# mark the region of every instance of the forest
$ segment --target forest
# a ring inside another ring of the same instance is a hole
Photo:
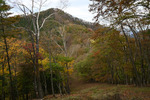
[[[43,5],[48,1],[46,0],[31,0],[31,8],[29,8],[23,3],[16,0],[15,4],[22,13],[21,15],[12,15],[11,9],[14,7],[6,2],[8,0],[0,0],[0,100],[150,100],[150,26],[150,0],[88,0],[92,2],[89,5],[89,12],[92,12],[95,23],[85,21],[71,15],[63,11],[63,9],[66,5],[64,1],[63,4],[62,9],[54,8],[50,8],[47,10],[42,10]],[[106,24],[101,24],[102,19]],[[38,8],[34,4],[39,4]],[[133,94],[133,98],[131,94]]]

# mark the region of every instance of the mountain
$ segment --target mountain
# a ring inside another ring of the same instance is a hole
[[[56,14],[51,18],[47,20],[43,28],[41,33],[47,33],[47,38],[49,34],[54,34],[53,37],[54,39],[55,37],[57,41],[63,48],[63,41],[59,38],[61,37],[58,33],[58,31],[62,31],[57,27],[61,27],[65,26],[65,32],[66,37],[65,38],[68,54],[68,56],[76,58],[79,58],[81,54],[82,56],[90,51],[90,38],[93,32],[93,30],[95,27],[94,23],[84,21],[78,18],[74,17],[71,15],[59,9],[48,9],[50,10],[42,11],[41,14],[41,19],[45,17],[43,16],[48,16],[50,14],[56,12],[54,11],[60,12]],[[55,35],[55,34],[57,34],[57,39]],[[54,45],[56,44],[54,43],[53,43]],[[55,51],[54,49],[53,51]]]
[[[59,12],[55,14],[54,15],[47,19],[42,29],[41,28],[41,33],[40,38],[41,42],[45,40],[45,38],[50,37],[56,40],[61,47],[63,47],[63,42],[59,33],[60,29],[64,26],[65,26],[65,38],[67,49],[68,55],[71,57],[78,58],[82,59],[84,57],[80,57],[80,55],[84,56],[84,54],[87,54],[90,50],[91,49],[90,44],[90,38],[93,33],[93,30],[97,28],[96,24],[89,22],[87,22],[71,15],[59,9],[52,8],[41,12],[40,15],[39,19],[40,21],[39,23],[41,24],[44,19],[45,18],[51,14],[57,12],[55,11]],[[27,27],[25,26],[30,25],[29,23],[33,24],[32,23],[32,20],[31,22],[30,17],[32,16],[28,15],[28,22],[27,19],[25,16],[22,16],[19,23],[18,22],[18,26]],[[54,47],[56,47],[54,41],[52,41],[53,49],[57,49]],[[56,52],[56,50],[52,50],[56,53],[60,53],[60,51]],[[33,29],[33,26],[30,27],[28,27]],[[28,35],[24,36],[26,37],[27,36],[28,38]],[[48,36],[51,35],[53,36]]]
[[[58,25],[58,22],[62,24],[69,24],[67,23],[72,24],[82,25],[88,28],[95,29],[96,29],[97,25],[95,23],[89,22],[83,20],[73,16],[67,13],[60,9],[56,8],[50,8],[50,9],[43,11],[41,11],[39,21],[40,19],[40,24],[41,24],[45,17],[49,16],[50,14],[55,13],[55,14],[46,20],[45,26],[46,28],[48,23],[49,23],[48,28],[51,29]],[[28,21],[29,19],[28,23],[27,22],[26,18],[23,14],[18,25],[19,26],[24,26],[22,27],[26,26],[27,23],[28,25],[30,21],[31,23],[32,22],[31,20],[30,17],[32,16],[28,15],[27,17],[29,18]]]
[[[47,16],[52,13],[57,12],[59,12],[55,14],[52,18],[54,20],[56,20],[60,22],[61,23],[65,23],[63,22],[69,23],[81,25],[83,25],[89,28],[93,28],[92,29],[94,28],[94,23],[88,22],[78,18],[71,15],[66,12],[63,11],[63,10],[56,8],[52,8],[41,12],[41,16]]]

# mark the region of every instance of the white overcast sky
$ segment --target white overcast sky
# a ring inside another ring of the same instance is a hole
[[[90,11],[89,13],[89,4],[91,4],[91,1],[89,0],[66,0],[68,1],[67,5],[68,3],[68,7],[64,9],[64,11],[72,15],[81,19],[86,20],[84,21],[95,22],[92,20],[94,16]],[[44,5],[43,10],[50,9],[48,8],[53,8],[60,7],[61,3],[60,5],[60,0],[47,0],[47,2],[45,6]],[[31,7],[31,0],[17,0],[22,2],[20,3],[23,3],[29,7],[30,9]],[[14,10],[13,8],[12,11],[14,14],[18,14],[20,13],[14,5],[11,6],[14,6]],[[15,0],[8,0],[11,1],[17,1]]]
[[[89,13],[89,4],[91,3],[90,0],[70,0],[69,3],[68,9],[67,7],[65,10],[65,11],[74,16],[82,19],[88,21],[92,22],[92,20],[94,16],[90,11]]]

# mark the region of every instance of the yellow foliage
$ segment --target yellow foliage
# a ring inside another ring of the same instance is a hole
[[[12,68],[16,68],[17,67],[16,63],[21,63],[20,58],[20,53],[23,51],[21,43],[22,45],[22,42],[21,41],[14,39],[16,38],[10,38],[12,39],[8,39],[6,40],[8,44],[8,52],[10,59],[10,65],[14,67]],[[3,40],[1,41],[0,42],[0,63],[4,62],[5,59],[5,63],[4,70],[5,74],[6,74],[10,73],[8,71],[8,66],[6,60],[7,55],[6,52],[5,48],[6,48]],[[2,73],[2,69],[0,69],[0,75]],[[14,76],[13,70],[12,73]]]
[[[49,63],[49,59],[47,57],[41,61],[42,66],[43,64],[43,69],[45,70],[49,68],[48,63]]]
[[[70,76],[73,72],[73,68],[74,60],[73,60],[67,64],[68,69],[66,68],[65,67],[65,72],[68,72]]]
[[[94,44],[95,42],[95,40],[94,39],[90,39],[90,42]]]

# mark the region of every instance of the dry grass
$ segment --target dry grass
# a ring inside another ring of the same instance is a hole
[[[150,87],[138,87],[123,85],[116,85],[106,84],[90,83],[83,83],[85,84],[80,84],[80,85],[75,87],[71,93],[71,95],[67,95],[61,96],[57,95],[57,98],[53,98],[49,96],[47,96],[45,100],[150,100]]]

